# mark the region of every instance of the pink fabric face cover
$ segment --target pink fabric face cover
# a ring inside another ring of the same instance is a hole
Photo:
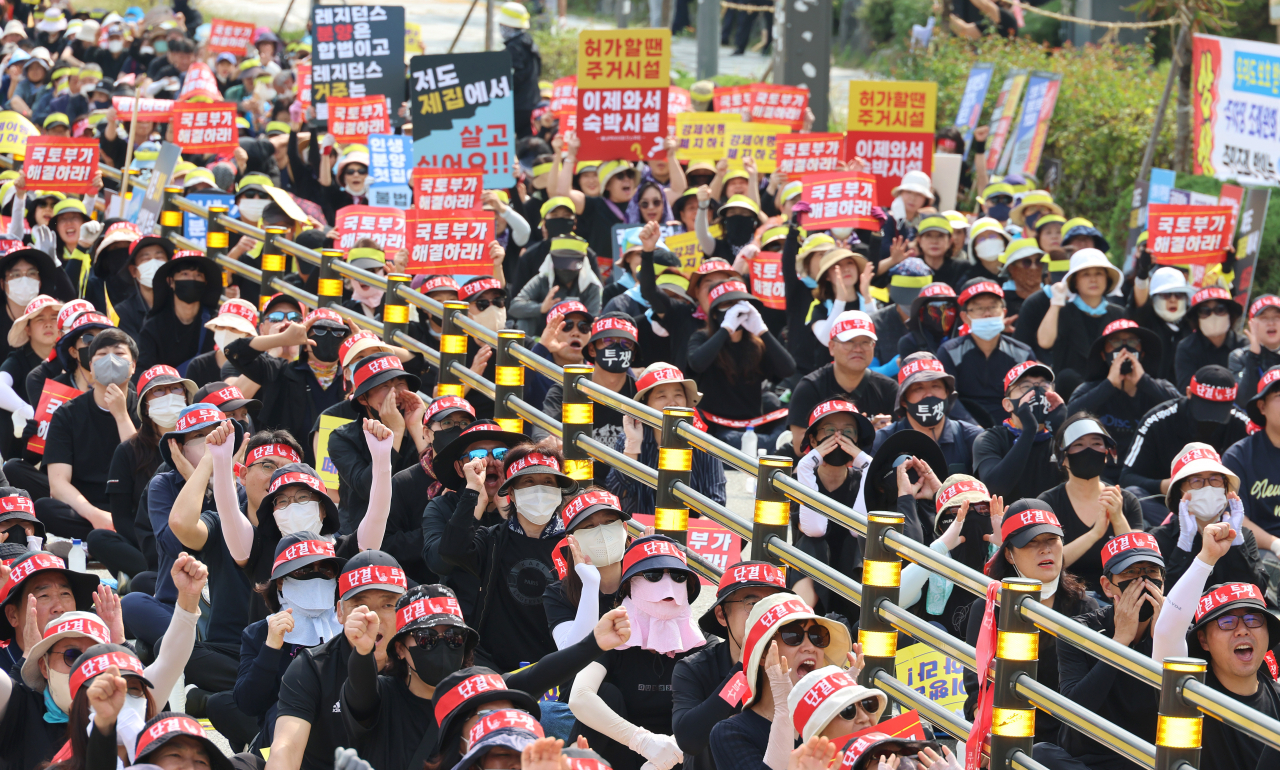
[[[677,583],[667,574],[657,583],[650,582],[639,574],[631,579],[631,595],[624,598],[621,604],[627,609],[631,624],[631,638],[618,649],[636,647],[670,655],[685,652],[705,644],[705,637],[692,620],[692,608],[688,601],[688,591],[685,584]],[[698,579],[692,575],[688,579]]]

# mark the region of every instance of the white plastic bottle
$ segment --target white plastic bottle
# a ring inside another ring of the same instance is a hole
[[[68,555],[68,566],[72,571],[79,572],[87,572],[87,553],[84,545],[82,541],[78,539],[73,539],[72,546]]]
[[[741,443],[741,451],[750,458],[757,458],[758,437],[753,427],[748,426],[742,436]]]

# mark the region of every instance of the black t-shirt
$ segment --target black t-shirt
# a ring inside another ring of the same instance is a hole
[[[200,312],[190,324],[183,324],[170,306],[148,317],[143,325],[138,343],[139,348],[138,373],[158,364],[165,364],[186,371],[183,365],[201,353],[212,351],[214,346],[213,332],[203,326],[216,315],[216,309],[202,307]]]
[[[228,550],[222,531],[220,518],[216,511],[206,510],[199,517],[209,531],[204,548],[196,556],[208,567],[211,613],[206,639],[210,643],[239,645],[243,630],[248,623],[250,600],[255,595],[247,576],[237,565]]]
[[[309,723],[311,727],[299,770],[333,770],[334,750],[346,737],[340,698],[343,686],[347,678],[348,660],[352,648],[342,633],[327,642],[301,652],[288,667],[281,681],[277,717],[296,717]]]
[[[9,374],[13,382],[13,389],[24,401],[29,403],[25,385],[28,374],[41,363],[41,359],[37,356],[28,343],[17,349],[13,349],[0,365],[0,372]],[[33,408],[37,404],[30,404]]]
[[[1063,543],[1068,544],[1087,533],[1092,528],[1083,523],[1076,513],[1066,490],[1066,481],[1040,495],[1039,499],[1049,504],[1062,525],[1064,534]],[[1089,590],[1101,593],[1099,581],[1102,574],[1102,549],[1111,538],[1115,536],[1108,524],[1109,535],[1098,540],[1073,564],[1067,565],[1067,569],[1086,583]],[[1124,516],[1133,531],[1142,530],[1144,519],[1138,498],[1127,490],[1121,489]]]
[[[91,504],[104,510],[108,508],[107,485],[113,453],[120,442],[115,418],[109,411],[98,406],[94,399],[94,394],[90,390],[58,408],[53,414],[48,431],[44,456],[46,466],[56,463],[72,465],[72,483]],[[128,392],[127,409],[136,426],[136,396],[131,386]]]
[[[19,679],[12,684],[12,689],[3,717],[0,721],[0,757],[5,767],[11,770],[28,770],[49,761],[65,741],[66,724],[52,724],[44,721],[43,716],[46,712],[43,693],[37,693]]]
[[[197,387],[202,387],[209,383],[221,380],[222,366],[216,361],[217,352],[212,350],[193,357],[187,367],[186,377],[196,383]]]
[[[789,406],[788,424],[808,428],[811,412],[819,404],[835,397],[850,400],[864,415],[892,414],[894,410],[897,385],[893,379],[868,369],[857,387],[852,392],[846,392],[837,381],[833,362],[819,368],[802,378],[793,391]]]
[[[589,247],[599,256],[611,260],[613,254],[612,237],[612,227],[625,221],[623,217],[618,216],[603,197],[586,197],[583,214],[579,218],[576,230],[588,243]],[[625,214],[626,204],[612,204]]]
[[[562,623],[571,622],[576,618],[577,610],[577,605],[571,602],[565,594],[562,581],[555,581],[547,586],[543,594],[543,606],[547,616],[548,627],[553,630]],[[600,593],[598,606],[600,616],[614,608],[616,595]]]
[[[657,734],[670,735],[672,731],[672,675],[677,661],[696,653],[697,649],[669,656],[640,648],[632,648],[608,651],[597,660],[608,671],[604,681],[615,685],[621,693],[629,722]]]
[[[718,695],[741,669],[741,664],[732,662],[729,643],[711,636],[707,644],[677,662],[672,677],[672,720],[673,734],[685,755],[684,770],[716,770],[710,747],[710,734],[716,724],[729,718],[741,710],[740,704],[732,705]]]
[[[136,529],[134,525],[139,503],[161,461],[158,451],[152,450],[151,460],[138,467],[138,455],[137,436],[134,440],[123,442],[117,446],[112,456],[106,488],[113,520],[117,532],[132,542],[136,542]]]
[[[1215,719],[1209,718],[1204,720],[1201,758],[1201,770],[1234,770],[1238,768],[1262,768],[1267,766],[1259,762],[1263,754],[1264,745],[1261,741]],[[1226,690],[1217,679],[1211,666],[1206,674],[1205,683],[1218,692],[1274,719],[1280,718],[1280,685],[1268,676],[1268,668],[1264,665],[1259,670],[1259,687],[1253,695],[1241,696]]]

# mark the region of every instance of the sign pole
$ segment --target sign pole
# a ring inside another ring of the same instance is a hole
[[[1156,111],[1154,125],[1145,150],[1139,174],[1135,180],[1134,199],[1138,200],[1143,194],[1144,181],[1148,178],[1153,162],[1155,146],[1160,135],[1175,79],[1178,75],[1181,64],[1179,60],[1180,53],[1187,44],[1187,39],[1190,33],[1190,24],[1184,24],[1173,50],[1170,70],[1159,106]]]
[[[134,147],[133,134],[135,128],[140,105],[140,98],[135,90],[133,110],[126,141],[126,156],[124,164],[124,172],[121,176],[121,212],[127,211],[129,179],[128,170],[130,166]]]
[[[697,77],[702,80],[709,79],[718,74],[720,11],[720,0],[699,0],[697,12]]]

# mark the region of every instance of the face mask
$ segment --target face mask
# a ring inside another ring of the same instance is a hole
[[[1168,323],[1176,323],[1180,322],[1187,312],[1187,301],[1185,297],[1179,297],[1177,300],[1177,308],[1173,311],[1168,310],[1163,297],[1158,295],[1153,299],[1155,312],[1161,319]]]
[[[167,431],[175,426],[181,411],[186,405],[185,397],[181,394],[168,394],[158,397],[148,403],[147,412],[151,420]]]
[[[245,336],[241,333],[237,331],[226,329],[218,329],[214,331],[214,339],[216,347],[220,350],[225,350],[230,343]]]
[[[205,437],[199,437],[190,440],[183,444],[182,449],[182,454],[193,467],[197,466],[205,453]]]
[[[256,225],[260,220],[264,210],[270,201],[263,199],[243,199],[238,204],[241,216],[241,220]]]
[[[853,231],[854,228],[840,227],[830,229],[831,236],[837,240],[843,241],[849,238]]]
[[[117,54],[122,52],[124,48],[123,40],[118,39],[110,39],[107,44],[107,48],[110,53]]]
[[[292,503],[284,509],[273,511],[276,521],[282,536],[304,531],[319,533],[322,528],[322,519],[319,502],[313,500],[303,503]]]
[[[591,563],[598,567],[620,562],[624,555],[626,540],[626,527],[623,521],[615,521],[594,528],[575,532],[574,537],[585,554],[591,559]]]
[[[1143,602],[1140,607],[1138,618],[1139,622],[1146,621],[1153,617],[1155,609],[1150,603]],[[1116,588],[1124,592],[1137,578],[1115,584]],[[1147,579],[1159,589],[1163,590],[1163,580],[1159,580]],[[1144,590],[1145,594],[1150,592]]]
[[[621,373],[627,371],[630,367],[633,355],[633,350],[628,349],[619,344],[612,344],[597,352],[597,363],[606,371],[612,373]]]
[[[168,53],[168,41],[163,39],[155,41],[154,48],[156,53]]]
[[[995,317],[970,320],[970,329],[971,333],[983,340],[989,341],[994,339],[1004,331],[1004,315]]]
[[[108,109],[112,107],[113,103],[109,101],[97,101],[93,102],[92,109],[98,110],[99,109]]]
[[[329,333],[321,337],[309,337],[317,344],[310,349],[310,355],[317,360],[323,362],[333,362],[338,359],[340,347],[343,340],[335,337]]]
[[[553,272],[554,274],[553,279],[556,285],[572,287],[576,285],[579,277],[579,270],[554,268]]]
[[[141,285],[148,288],[153,288],[154,277],[160,268],[164,263],[164,260],[151,259],[137,266],[139,275],[138,280]]]
[[[177,280],[174,286],[174,294],[178,300],[188,303],[197,303],[202,299],[205,293],[206,284],[204,282],[195,280]]]
[[[48,671],[48,688],[55,704],[64,712],[69,712],[72,701],[69,688],[69,674],[56,671],[51,666]]]
[[[24,307],[34,299],[39,293],[40,284],[37,279],[22,277],[7,282],[5,291],[8,299],[19,306]]]
[[[148,45],[142,45],[139,49],[139,53],[146,55],[152,54],[156,52],[156,48],[152,46]]]
[[[1004,250],[1002,241],[996,238],[988,238],[978,243],[975,247],[975,253],[980,258],[989,261],[994,261],[1002,254]]]
[[[454,649],[441,639],[431,650],[416,646],[407,648],[417,677],[429,686],[435,687],[447,676],[459,670],[462,666],[466,650],[465,646]]]
[[[520,515],[537,526],[543,526],[552,518],[562,501],[562,495],[559,488],[541,485],[514,490],[513,497],[516,509]]]
[[[907,404],[907,411],[917,422],[926,427],[932,427],[942,422],[949,408],[946,400],[935,396],[929,396],[914,404]]]
[[[80,94],[87,97],[92,94],[96,84],[89,83],[80,88]]]
[[[128,380],[131,373],[129,361],[123,357],[111,353],[92,361],[92,371],[96,380],[104,386],[112,384],[123,386]]]
[[[1226,489],[1207,486],[1200,489],[1190,490],[1190,499],[1188,505],[1188,509],[1199,521],[1208,522],[1220,516],[1227,507]]]
[[[575,220],[571,218],[556,218],[554,219],[548,219],[544,222],[548,235],[552,237],[557,237],[566,236],[573,232],[575,224]]]
[[[837,445],[836,447],[826,454],[823,458],[823,463],[830,466],[847,466],[853,459],[849,453],[841,447]]]
[[[500,329],[505,328],[506,320],[506,308],[500,308],[492,305],[481,312],[475,318],[478,323],[496,333]]]
[[[1091,448],[1087,448],[1078,452],[1068,455],[1069,463],[1069,471],[1071,475],[1081,479],[1091,479],[1100,476],[1108,464],[1109,456],[1106,452]]]
[[[353,280],[352,285],[352,297],[362,305],[371,309],[375,309],[381,305],[385,291],[372,286],[365,286],[359,282]]]
[[[726,217],[724,221],[724,231],[726,239],[730,244],[737,246],[743,245],[750,241],[754,233],[757,221],[754,216],[735,215]]]
[[[332,611],[335,604],[337,584],[337,579],[325,579],[318,576],[312,579],[301,579],[285,577],[281,589],[282,604],[286,604],[290,607],[312,612]]]
[[[1210,317],[1200,320],[1199,327],[1202,334],[1210,337],[1224,335],[1229,330],[1230,324],[1230,315],[1225,316],[1211,315]]]
[[[128,713],[137,719],[139,726],[146,722],[146,714],[147,702],[145,697],[126,694],[125,698],[125,702],[118,721]]]
[[[987,216],[993,218],[1002,223],[1006,222],[1009,217],[1011,209],[1010,204],[1004,203],[991,204],[987,212]]]

